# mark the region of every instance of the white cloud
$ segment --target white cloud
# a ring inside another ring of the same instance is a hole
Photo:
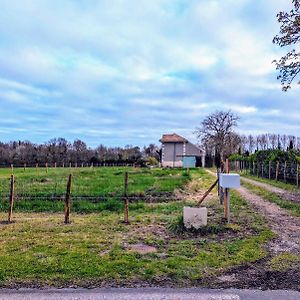
[[[38,139],[45,133],[44,141],[48,136],[65,135],[71,137],[78,135],[94,144],[96,135],[121,144],[128,143],[127,138],[133,143],[151,142],[164,131],[178,131],[189,136],[202,117],[216,109],[231,109],[248,120],[255,120],[256,130],[265,129],[263,118],[270,120],[279,117],[281,110],[285,109],[287,116],[300,109],[297,88],[285,95],[281,92],[272,60],[285,52],[271,44],[272,37],[280,30],[275,18],[277,12],[290,6],[286,0],[225,0],[177,1],[173,0],[137,1],[108,0],[72,1],[45,0],[41,1],[24,0],[21,6],[17,0],[2,0],[0,15],[2,25],[0,29],[0,80],[1,114],[12,118],[12,108],[29,136],[35,131]],[[297,129],[297,115],[287,121]],[[17,138],[21,138],[17,131],[11,128]],[[45,123],[38,123],[43,118]]]

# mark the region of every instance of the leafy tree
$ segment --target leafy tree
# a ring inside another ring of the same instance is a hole
[[[300,0],[292,0],[294,8],[288,12],[279,12],[277,15],[278,22],[280,23],[280,33],[273,38],[273,43],[283,47],[297,44],[300,40]],[[275,60],[276,65],[276,69],[279,70],[279,74],[277,78],[281,80],[282,90],[286,91],[291,88],[292,83],[300,71],[300,53],[293,49],[284,56],[279,60]]]

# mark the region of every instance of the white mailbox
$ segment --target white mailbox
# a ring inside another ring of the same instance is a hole
[[[236,174],[222,174],[224,173],[220,174],[219,181],[221,187],[226,188],[239,188],[240,186],[240,175]]]

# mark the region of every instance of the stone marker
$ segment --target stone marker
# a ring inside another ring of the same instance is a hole
[[[184,225],[187,229],[192,228],[198,229],[203,226],[206,226],[207,224],[207,208],[205,207],[196,208],[192,207],[184,207],[183,214]]]

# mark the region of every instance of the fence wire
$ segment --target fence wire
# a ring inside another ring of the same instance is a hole
[[[127,168],[118,167],[112,168],[92,168],[88,167],[70,168],[25,168],[14,168],[13,171],[15,179],[15,201],[26,200],[44,200],[61,201],[65,198],[68,175],[72,174],[72,181],[71,194],[72,200],[85,200],[93,202],[104,201],[114,198],[122,200],[124,196],[124,176],[125,172],[129,172],[128,187],[128,197],[130,201],[135,201],[142,200],[156,202],[175,200],[179,200],[174,193],[175,189],[180,188],[186,183],[189,178],[188,173],[184,170],[147,170],[134,170]],[[9,198],[10,192],[10,169],[1,169],[0,176],[0,198],[5,201]]]
[[[237,161],[233,161],[230,165],[230,169],[237,171],[244,172],[244,173],[267,179],[280,181],[291,184],[299,186],[299,174],[300,168],[298,163],[294,162],[276,162],[272,161],[268,162],[257,162]]]

